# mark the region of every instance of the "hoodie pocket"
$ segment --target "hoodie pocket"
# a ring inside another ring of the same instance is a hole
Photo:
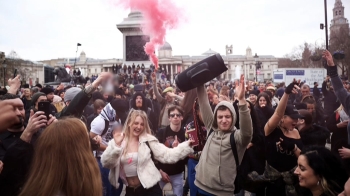
[[[220,180],[222,186],[231,189],[234,187],[234,181],[236,174],[236,170],[232,167],[225,167],[219,166],[219,172],[218,172]]]
[[[205,167],[202,166],[200,170],[202,171],[198,172],[199,176],[200,175],[198,180],[203,184],[214,189],[218,190],[222,189],[220,187],[222,186],[220,180],[220,175],[219,170],[220,172],[220,166],[211,164],[207,162],[206,161]]]

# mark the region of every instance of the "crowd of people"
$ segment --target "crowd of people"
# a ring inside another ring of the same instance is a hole
[[[90,83],[76,86],[61,84],[56,87],[37,85],[31,88],[27,85],[21,86],[19,76],[8,80],[8,87],[0,90],[0,195],[43,196],[75,196],[79,195],[104,196],[120,196],[124,187],[126,196],[162,196],[165,185],[170,183],[175,196],[233,196],[249,195],[264,196],[307,196],[350,195],[350,126],[349,122],[350,106],[350,85],[338,76],[337,69],[329,52],[325,50],[323,57],[328,63],[328,75],[319,90],[317,82],[312,89],[309,84],[304,84],[296,78],[291,84],[263,82],[246,81],[243,75],[236,81],[210,81],[186,92],[182,92],[173,84],[154,72],[149,73],[149,82],[139,83],[130,82],[124,77],[115,77],[115,67],[112,73],[104,72],[95,77]],[[42,103],[50,103],[46,110],[41,109]],[[107,87],[108,82],[113,82],[112,89]]]

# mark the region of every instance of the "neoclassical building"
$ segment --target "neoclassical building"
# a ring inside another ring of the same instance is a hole
[[[150,67],[151,63],[143,48],[146,42],[149,41],[149,37],[143,33],[141,27],[143,23],[143,18],[141,13],[133,10],[121,23],[116,25],[117,27],[123,35],[123,59],[101,59],[87,58],[85,51],[81,52],[79,58],[55,59],[40,62],[49,64],[54,67],[68,64],[72,66],[75,65],[75,68],[79,68],[84,76],[96,75],[104,71],[112,71],[112,65],[124,65],[128,66],[134,64],[135,66],[143,64],[146,68]],[[273,70],[278,68],[278,59],[272,55],[253,55],[252,51],[250,47],[247,48],[244,55],[233,55],[232,52],[233,46],[226,46],[226,54],[221,54],[225,63],[229,69],[219,77],[224,80],[232,80],[239,77],[240,74],[244,74],[246,78],[253,80],[258,79],[258,81],[271,80],[273,76],[272,77]],[[194,56],[185,55],[183,56],[172,55],[173,51],[170,43],[167,42],[158,49],[159,66],[170,75],[170,80],[173,81],[176,75],[189,67],[211,55],[218,53],[210,49],[200,55]],[[259,69],[255,69],[258,62],[261,68]]]

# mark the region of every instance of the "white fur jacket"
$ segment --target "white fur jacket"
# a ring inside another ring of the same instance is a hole
[[[159,170],[156,167],[151,158],[150,149],[152,150],[154,158],[162,163],[169,164],[173,164],[177,162],[181,159],[186,158],[188,154],[192,153],[193,149],[189,146],[189,142],[187,141],[180,144],[174,148],[168,148],[158,141],[157,138],[149,134],[143,134],[139,136],[139,143],[138,156],[137,171],[138,177],[143,187],[147,189],[152,187],[160,181],[161,177]],[[124,183],[124,184],[128,185],[126,179],[125,173],[121,164],[120,165],[121,156],[123,153],[125,143],[124,141],[120,147],[116,145],[113,139],[109,141],[108,146],[101,156],[101,162],[103,167],[110,169],[109,180],[114,187],[119,188],[118,177],[120,176]],[[149,149],[145,141],[148,141],[150,147]]]

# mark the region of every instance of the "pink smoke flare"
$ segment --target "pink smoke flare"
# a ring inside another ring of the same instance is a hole
[[[158,70],[158,59],[155,53],[158,46],[162,46],[164,43],[167,30],[173,29],[177,27],[182,19],[183,11],[178,7],[170,0],[119,0],[118,3],[121,3],[126,8],[130,8],[131,10],[135,10],[139,11],[143,14],[145,21],[143,25],[142,30],[146,35],[150,35],[150,42],[147,42],[144,49],[147,55],[149,55],[150,59]]]

